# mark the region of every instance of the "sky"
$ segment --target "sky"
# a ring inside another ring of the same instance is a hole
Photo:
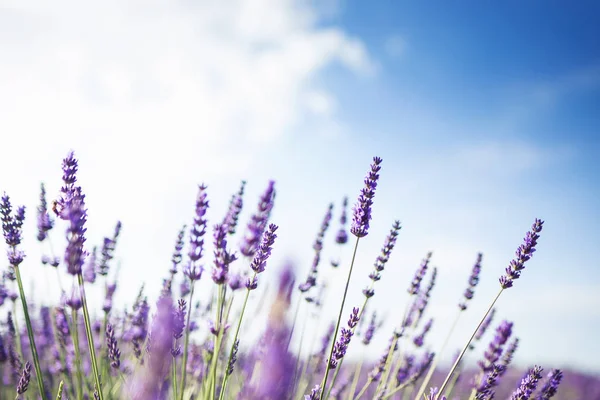
[[[72,1],[3,1],[0,5],[0,121],[2,163],[0,186],[16,204],[27,205],[25,279],[35,301],[51,304],[59,292],[53,272],[40,265],[35,220],[40,181],[46,183],[51,198],[59,192],[62,160],[71,149],[81,161],[79,178],[89,207],[88,240],[90,247],[110,235],[117,219],[124,224],[118,247],[118,301],[129,305],[143,281],[149,294],[157,294],[168,267],[178,229],[192,221],[197,185],[207,183],[210,202],[209,225],[219,221],[241,180],[248,180],[242,224],[247,221],[270,178],[276,181],[277,199],[271,220],[281,228],[272,261],[263,281],[267,287],[285,260],[293,260],[303,280],[312,260],[312,244],[329,203],[334,202],[334,220],[327,235],[321,271],[331,279],[325,310],[332,316],[338,311],[352,246],[339,249],[332,244],[344,195],[354,204],[373,155],[384,158],[369,235],[361,240],[346,307],[362,304],[361,290],[393,220],[401,220],[403,230],[370,306],[387,319],[367,356],[376,359],[405,308],[407,286],[422,258],[429,250],[439,274],[429,313],[435,320],[429,343],[438,350],[452,321],[478,251],[484,253],[482,279],[470,310],[461,318],[448,349],[462,346],[499,288],[497,281],[535,218],[546,220],[537,251],[513,289],[504,292],[498,303],[498,316],[511,320],[522,343],[514,362],[520,366],[569,367],[600,373],[597,333],[600,329],[599,199],[600,103],[600,7],[592,1],[565,2],[465,2],[435,7],[418,2],[298,1],[107,1],[98,6]],[[61,249],[65,227],[59,224],[53,233],[54,248]],[[342,267],[334,272],[327,264],[331,258],[340,258]],[[211,288],[208,272],[201,282],[205,294]],[[103,293],[92,288],[91,293],[99,302]]]

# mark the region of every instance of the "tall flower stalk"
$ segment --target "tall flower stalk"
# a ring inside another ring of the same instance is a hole
[[[332,360],[336,341],[341,322],[349,285],[351,278],[357,252],[359,242],[361,238],[367,236],[369,229],[372,216],[372,210],[373,200],[379,177],[379,172],[381,168],[382,159],[378,157],[374,157],[369,171],[364,181],[365,185],[363,188],[353,209],[353,222],[350,230],[352,234],[356,236],[356,240],[349,269],[341,304],[337,320],[333,339],[327,360],[327,364],[321,385],[321,392],[318,400],[323,400],[329,373],[331,368],[330,360]]]
[[[541,219],[536,219],[533,224],[530,231],[527,232],[523,244],[518,247],[516,251],[516,256],[509,264],[505,270],[505,274],[499,278],[501,288],[491,303],[482,319],[480,321],[473,333],[457,358],[441,386],[438,393],[442,393],[448,384],[453,373],[457,367],[468,348],[470,344],[496,303],[503,291],[513,286],[514,280],[519,278],[526,262],[531,259],[532,255],[536,251],[535,247],[544,223]]]
[[[0,203],[0,217],[2,225],[2,229],[6,244],[9,246],[8,255],[8,260],[15,273],[25,319],[31,351],[34,362],[34,366],[38,385],[38,389],[43,400],[46,400],[46,394],[34,335],[29,314],[19,266],[25,257],[24,252],[18,249],[22,238],[22,227],[25,217],[25,206],[18,207],[14,215],[12,213],[12,207],[9,196],[4,194]],[[17,335],[21,334],[17,331]]]

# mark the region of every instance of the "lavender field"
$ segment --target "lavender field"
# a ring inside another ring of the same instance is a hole
[[[437,301],[456,301],[454,325],[438,327],[428,313],[431,296],[435,291],[437,271],[431,264],[432,253],[425,254],[411,281],[403,283],[406,301],[391,318],[399,322],[394,329],[384,329],[376,309],[371,306],[380,279],[385,279],[385,269],[393,265],[393,252],[403,230],[400,221],[393,221],[368,277],[352,274],[361,241],[371,233],[372,212],[377,206],[377,192],[385,172],[383,159],[374,157],[356,198],[344,197],[337,208],[330,204],[314,239],[312,267],[301,277],[293,261],[274,266],[270,256],[277,251],[279,227],[270,217],[276,202],[276,181],[270,181],[257,203],[245,197],[245,181],[231,197],[226,214],[216,221],[209,221],[206,216],[211,204],[208,185],[199,185],[192,219],[177,232],[170,265],[165,265],[160,296],[148,297],[142,282],[121,282],[117,266],[120,232],[128,228],[116,220],[114,232],[97,245],[88,241],[85,185],[78,180],[78,160],[72,151],[62,161],[62,187],[55,191],[42,185],[37,211],[13,203],[9,194],[3,193],[0,209],[8,266],[3,273],[1,292],[3,318],[0,346],[2,375],[1,398],[86,399],[371,399],[600,399],[600,379],[547,366],[534,365],[525,371],[512,367],[512,358],[522,345],[507,312],[494,308],[500,297],[506,297],[534,265],[537,243],[543,241],[544,220],[535,219],[522,239],[516,238],[516,254],[507,256],[506,269],[497,271],[497,291],[480,293],[477,289],[486,256],[475,253],[470,276],[465,276],[462,296]],[[438,328],[449,339],[462,315],[469,312],[473,301],[484,302],[488,309],[462,348],[432,347],[428,342],[428,331]],[[31,301],[33,292],[22,284],[22,269],[55,270],[56,281],[34,285],[60,285],[62,296]],[[37,219],[37,239],[48,251],[38,260],[29,260],[23,228],[26,218]],[[328,298],[329,282],[323,276],[326,269],[333,269],[345,283],[344,290]],[[349,283],[355,279],[364,282],[361,304],[347,304]],[[137,293],[133,305],[124,308],[112,300],[119,289]],[[321,258],[324,248],[336,247],[349,257],[328,261]],[[437,365],[442,352],[455,352],[451,369]],[[86,294],[97,287],[104,293],[103,304],[94,304]],[[363,359],[345,362],[345,355],[351,347],[361,348]],[[387,338],[389,344],[382,350],[371,343],[375,336]],[[305,335],[307,325],[316,325],[319,337]],[[253,209],[248,221],[239,218],[244,207]],[[337,319],[327,320],[326,308],[336,310]],[[211,294],[199,302],[200,287]],[[477,369],[464,365],[468,359],[477,361]],[[309,311],[304,318],[297,318],[301,309]],[[264,324],[256,325],[259,315],[264,315]],[[65,248],[50,245],[64,240]]]

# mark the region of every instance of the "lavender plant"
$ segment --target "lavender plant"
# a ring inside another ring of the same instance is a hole
[[[5,325],[0,326],[0,398],[113,399],[155,400],[304,399],[450,399],[455,394],[471,399],[509,398],[515,400],[560,398],[560,388],[565,385],[562,370],[553,369],[544,380],[541,367],[533,367],[519,382],[514,377],[513,356],[521,342],[512,336],[514,324],[504,319],[480,355],[475,355],[477,342],[482,342],[496,312],[495,303],[503,292],[513,286],[535,251],[544,222],[537,218],[500,279],[500,289],[439,387],[432,387],[439,359],[461,315],[469,311],[481,275],[482,253],[478,253],[451,327],[444,327],[446,338],[438,352],[432,353],[429,336],[442,325],[428,314],[439,270],[431,265],[432,252],[426,254],[408,287],[408,298],[399,322],[381,356],[372,364],[369,356],[376,353],[372,338],[382,332],[384,317],[371,308],[376,286],[390,262],[401,228],[400,221],[394,221],[363,287],[363,304],[352,308],[347,323],[341,324],[360,241],[369,234],[382,159],[374,157],[352,212],[351,234],[356,238],[340,300],[337,319],[328,320],[324,302],[329,283],[319,271],[322,257],[330,255],[333,274],[341,271],[342,247],[347,241],[347,196],[343,198],[337,231],[331,241],[326,234],[333,217],[333,202],[328,206],[314,241],[308,277],[296,287],[292,264],[285,264],[276,280],[269,279],[271,256],[280,230],[270,220],[275,198],[275,181],[270,181],[244,231],[238,233],[246,182],[232,195],[225,215],[212,228],[212,243],[207,243],[209,198],[206,184],[198,186],[192,222],[178,231],[159,299],[151,299],[142,286],[132,306],[125,307],[113,302],[118,288],[114,263],[118,257],[117,244],[123,225],[117,221],[113,232],[96,245],[87,243],[87,200],[77,181],[78,161],[71,151],[63,161],[61,194],[51,207],[58,218],[55,222],[49,210],[45,185],[41,185],[37,219],[37,240],[48,248],[41,264],[63,267],[74,283],[57,301],[27,302],[20,273],[26,253],[22,250],[25,207],[14,208],[7,194],[0,199],[0,214],[9,267],[0,280],[0,305],[14,306],[20,297],[25,325],[20,330],[16,307],[8,311]],[[49,243],[55,227],[63,222],[66,230],[66,247],[62,258],[58,259]],[[104,289],[102,303],[92,306],[85,287]],[[467,351],[479,360],[476,372],[467,370],[463,360]],[[348,351],[362,345],[362,356],[352,365]],[[600,384],[586,386],[586,399],[600,393]],[[209,288],[199,302],[194,296],[197,286],[207,284]],[[307,304],[304,323],[296,323],[300,304]],[[212,250],[209,279],[203,279],[208,264],[204,252]],[[314,340],[305,339],[305,328],[314,324]],[[294,352],[290,344],[292,337],[299,339],[300,347]],[[254,292],[262,296],[257,303],[249,301]],[[292,319],[289,312],[294,294],[296,303]],[[275,295],[269,298],[268,284],[276,288]],[[264,325],[257,324],[261,314],[267,315]],[[338,254],[328,254],[330,244]],[[236,252],[230,244],[240,243]],[[174,295],[180,287],[181,297]]]

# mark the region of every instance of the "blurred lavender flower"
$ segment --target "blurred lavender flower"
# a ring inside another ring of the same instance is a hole
[[[341,212],[339,221],[340,223],[340,227],[336,235],[336,244],[343,244],[347,243],[348,239],[348,235],[346,231],[347,213],[348,198],[346,195],[343,199]]]
[[[31,362],[27,361],[21,375],[16,389],[18,394],[20,395],[26,392],[27,391],[31,376]]]
[[[38,207],[38,215],[37,224],[38,232],[37,239],[41,242],[45,240],[47,236],[49,231],[53,228],[54,224],[54,220],[50,216],[48,212],[46,197],[46,193],[44,184],[42,182],[40,190],[40,204]]]
[[[369,345],[373,337],[375,330],[377,327],[376,317],[376,313],[374,311],[371,318],[371,319],[364,334],[363,339],[362,341],[364,345]]]
[[[226,372],[227,375],[231,375],[233,372],[235,364],[237,360],[237,356],[239,345],[239,339],[236,339],[236,340],[233,346],[233,350],[231,359],[229,363],[228,364]]]
[[[540,367],[536,366],[529,371],[529,373],[522,380],[520,386],[515,390],[509,400],[528,400],[531,396],[535,390],[540,379],[542,378],[541,373],[544,370]]]
[[[308,276],[306,281],[298,286],[301,292],[305,292],[316,285],[318,270],[318,266],[320,262],[320,259],[323,246],[323,242],[325,234],[330,224],[332,216],[333,205],[334,204],[330,203],[327,210],[326,214],[322,222],[318,233],[313,246],[314,254],[311,269]]]
[[[463,311],[467,310],[467,305],[469,301],[473,299],[474,293],[475,288],[479,281],[479,277],[481,270],[481,264],[483,255],[482,253],[478,253],[476,261],[472,269],[471,274],[469,278],[468,286],[464,293],[464,300],[459,304],[459,308]]]
[[[414,356],[409,354],[405,354],[399,367],[397,371],[396,376],[397,385],[401,385],[408,381],[411,372],[414,364],[415,358]]]
[[[111,311],[112,307],[112,303],[114,294],[116,290],[117,285],[116,281],[112,283],[107,283],[106,288],[105,299],[103,305],[103,310],[105,313],[109,313]]]
[[[204,240],[204,235],[206,234],[207,220],[205,215],[209,206],[209,202],[207,199],[206,185],[202,184],[199,187],[196,199],[196,205],[194,221],[190,230],[190,248],[188,254],[189,262],[184,269],[184,273],[191,281],[200,280],[204,267],[198,263],[203,256]]]
[[[503,354],[501,359],[499,363],[504,367],[505,367],[503,371],[501,371],[500,375],[501,377],[510,364],[512,360],[514,354],[517,349],[519,342],[519,338],[514,338],[512,342],[510,343],[509,344]]]
[[[488,315],[476,333],[474,337],[475,342],[476,341],[480,341],[481,339],[484,335],[491,323],[494,317],[496,312],[496,308],[493,308],[489,313]],[[473,342],[469,345],[469,350],[474,350],[475,346]]]
[[[516,258],[511,261],[506,269],[506,274],[499,279],[502,288],[505,289],[512,287],[514,280],[519,278],[522,270],[524,269],[524,265],[532,256],[535,251],[535,247],[540,236],[539,234],[541,231],[544,223],[541,219],[536,219],[529,232],[527,232],[523,244],[519,246],[516,252]]]
[[[437,267],[432,268],[432,272],[429,283],[428,282],[427,288],[419,293],[418,298],[415,304],[416,306],[416,318],[415,325],[419,324],[426,309],[430,299],[432,290],[435,286],[437,275]]]
[[[157,309],[157,313],[152,322],[152,337],[151,348],[148,361],[143,368],[138,371],[133,378],[130,390],[130,398],[134,400],[156,400],[164,398],[161,391],[161,384],[164,382],[170,366],[171,358],[169,355],[171,349],[172,341],[174,314],[173,302],[170,296],[163,296],[158,300]]]
[[[274,204],[275,192],[274,186],[275,182],[270,180],[267,189],[260,198],[257,211],[251,218],[247,226],[247,231],[240,246],[240,251],[245,257],[252,258],[257,250],[262,236],[266,228]]]
[[[424,343],[424,339],[426,334],[428,333],[432,326],[433,320],[434,319],[429,319],[429,321],[427,322],[423,328],[422,332],[413,339],[413,343],[414,343],[416,347],[422,347]]]
[[[94,283],[96,279],[96,256],[97,248],[94,246],[89,258],[88,259],[85,267],[83,273],[84,281],[90,283]]]
[[[122,226],[121,222],[117,221],[114,232],[112,238],[105,237],[103,241],[103,245],[101,251],[101,260],[98,267],[98,273],[103,276],[107,276],[109,269],[109,263],[114,257],[117,242]]]
[[[174,250],[171,261],[173,265],[169,271],[174,276],[177,272],[177,266],[181,263],[182,259],[182,250],[184,246],[184,240],[186,225],[184,225],[179,232],[177,238]]]
[[[409,294],[415,295],[419,292],[420,284],[426,273],[432,254],[432,252],[428,252],[426,256],[422,261],[419,267],[416,272],[414,277],[408,290]]]
[[[491,371],[487,375],[483,375],[480,382],[476,387],[476,400],[485,400],[493,398],[494,394],[493,388],[496,386],[500,377],[505,371],[505,367],[498,364],[493,364]]]
[[[364,181],[365,185],[363,188],[353,209],[353,220],[350,232],[359,238],[366,236],[368,233],[372,210],[373,200],[379,177],[379,172],[381,168],[382,159],[378,157],[374,157],[369,171]]]
[[[446,396],[443,396],[437,397],[438,392],[438,388],[436,387],[430,389],[430,393],[426,398],[426,400],[446,400]]]
[[[317,386],[314,386],[309,395],[305,395],[304,398],[304,400],[319,400],[321,392],[321,390],[320,385],[315,385]]]
[[[222,225],[226,226],[229,235],[235,234],[239,216],[242,210],[243,206],[243,197],[246,181],[242,181],[238,193],[234,194],[231,199],[229,205],[228,211],[222,223]]]
[[[535,400],[548,400],[552,398],[556,393],[562,379],[563,375],[561,370],[557,369],[553,369],[548,375],[546,381],[544,385],[540,390]]]

